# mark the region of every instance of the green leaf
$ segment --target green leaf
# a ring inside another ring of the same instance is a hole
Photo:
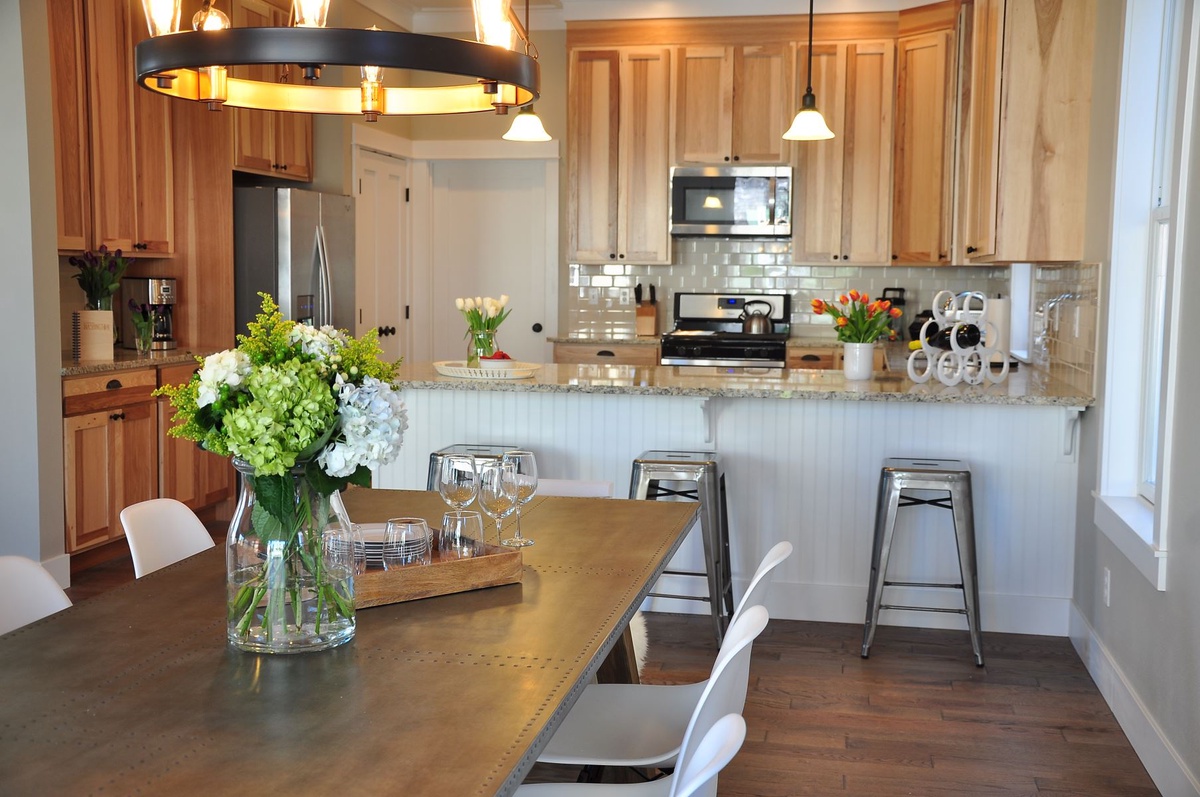
[[[369,468],[364,465],[360,465],[352,475],[347,479],[348,483],[366,488],[370,488],[372,484],[372,474]]]
[[[256,497],[256,507],[261,506],[272,517],[278,520],[284,528],[291,528],[293,524],[292,520],[294,512],[294,496],[291,488],[292,482],[289,475],[260,475],[255,477],[254,486]]]
[[[347,481],[343,478],[336,478],[328,475],[315,459],[308,462],[305,468],[305,476],[314,491],[322,495],[328,495],[338,491],[345,487]]]
[[[256,501],[252,509],[251,520],[255,533],[261,540],[286,540],[287,536],[281,521],[267,510],[263,503]]]

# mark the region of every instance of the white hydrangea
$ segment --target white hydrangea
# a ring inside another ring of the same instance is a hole
[[[319,361],[325,363],[335,362],[340,359],[340,351],[347,344],[346,334],[328,324],[318,328],[303,324],[295,324],[289,334],[289,342],[294,345],[298,342],[303,353],[314,357]]]
[[[213,404],[219,396],[221,385],[227,385],[234,391],[241,386],[251,370],[251,363],[247,355],[238,349],[231,349],[214,354],[205,358],[204,364],[199,372],[199,381],[197,401],[198,408]]]
[[[407,413],[399,394],[388,384],[372,377],[365,377],[361,386],[343,382],[339,376],[339,394],[338,398],[341,432],[336,441],[326,447],[318,457],[318,462],[326,473],[335,478],[348,477],[362,464],[373,470],[394,460],[398,454],[407,425]]]

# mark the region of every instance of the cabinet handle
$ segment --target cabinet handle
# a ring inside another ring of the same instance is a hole
[[[112,390],[121,389],[123,386],[121,382],[117,379],[113,379],[108,381],[106,385],[106,390]]]
[[[625,255],[624,253],[620,253],[618,257],[623,260],[625,259]]]
[[[110,415],[110,419],[114,421],[123,420],[125,416],[124,412],[114,413],[114,414]]]
[[[848,255],[842,255],[842,260],[847,260],[849,259]]]
[[[820,361],[820,356],[812,354],[807,354],[800,357],[801,361],[811,362]]]
[[[833,254],[832,256],[832,260],[836,261],[839,259],[839,255],[837,254]]]
[[[615,260],[617,256],[616,253],[610,253],[610,256],[609,254],[610,259]]]
[[[599,350],[596,354],[596,356],[603,357],[614,357],[616,356],[614,352],[610,350]]]
[[[944,260],[948,259],[948,258],[947,254],[943,253],[939,253],[939,260]]]
[[[279,167],[280,170],[286,171],[288,168],[286,164],[280,164]]]
[[[135,250],[144,250],[148,249],[148,244],[143,242],[137,242],[132,245]]]
[[[976,247],[970,246],[969,245],[966,249],[967,254],[971,254],[977,251],[978,251]]]
[[[894,261],[898,260],[898,255],[896,254],[892,254],[890,258]]]

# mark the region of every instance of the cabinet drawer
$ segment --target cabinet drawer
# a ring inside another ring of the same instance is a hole
[[[659,349],[657,345],[634,344],[554,344],[554,362],[566,364],[612,364],[649,366],[659,364]]]
[[[788,352],[787,359],[787,365],[789,369],[815,369],[824,370],[834,368],[837,361],[834,350],[830,349],[796,349]]]
[[[152,400],[152,392],[157,386],[157,371],[153,369],[112,372],[82,377],[63,379],[63,416],[68,416],[108,409]]]
[[[202,366],[199,362],[195,363],[166,366],[160,367],[158,371],[158,386],[187,384]]]

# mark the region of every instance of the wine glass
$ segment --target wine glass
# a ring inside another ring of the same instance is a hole
[[[421,518],[406,517],[390,518],[386,525],[383,552],[383,564],[385,569],[390,570],[412,565],[429,565],[431,561],[431,536],[425,520]]]
[[[478,490],[478,473],[476,459],[470,455],[455,455],[442,458],[438,473],[438,491],[444,501],[454,510],[463,510],[475,500]]]
[[[516,531],[512,538],[500,541],[502,545],[510,547],[522,547],[534,544],[533,540],[522,536],[521,523],[521,507],[530,501],[536,492],[538,483],[536,460],[532,452],[520,450],[516,450],[503,453],[502,462],[513,464],[517,490],[516,517]]]
[[[502,520],[515,511],[517,504],[517,491],[515,467],[512,463],[507,463],[500,460],[490,460],[481,465],[478,499],[480,507],[489,517],[495,519],[498,539],[502,539]]]

